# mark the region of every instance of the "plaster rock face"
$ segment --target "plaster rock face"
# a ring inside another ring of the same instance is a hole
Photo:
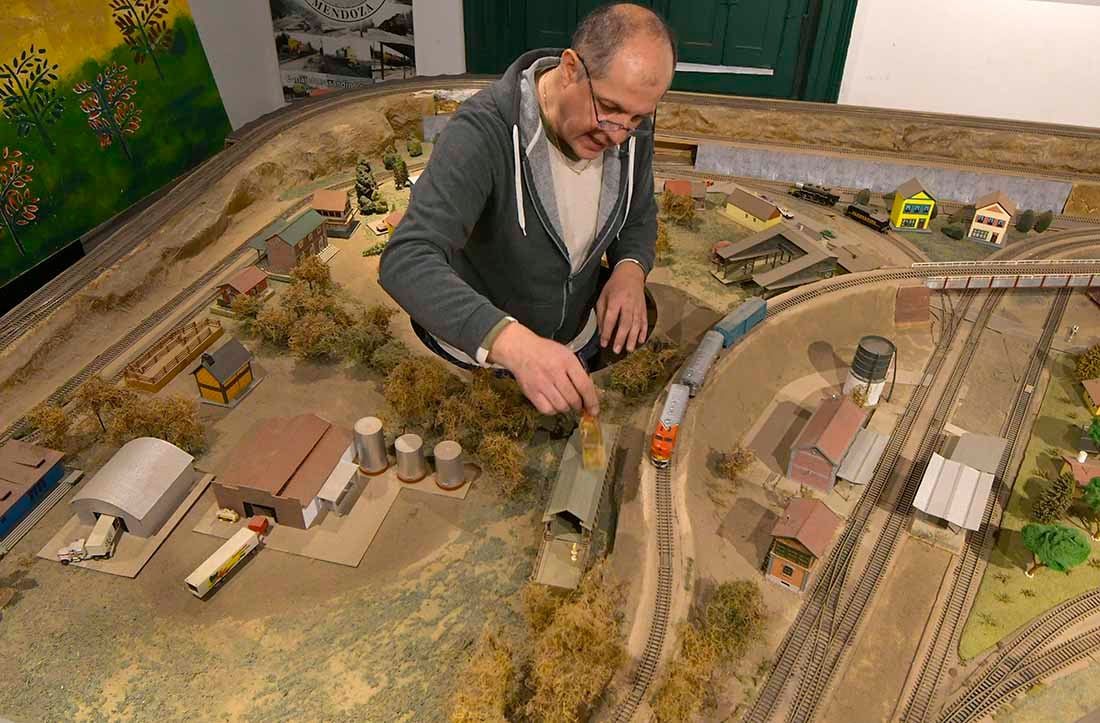
[[[825,111],[800,110],[794,107],[771,110],[696,106],[670,102],[661,105],[658,114],[658,130],[704,134],[734,141],[761,143],[804,144],[822,147],[862,151],[909,154],[915,159],[941,160],[956,164],[971,161],[980,164],[1013,167],[1034,171],[1100,175],[1100,140],[1046,134],[1040,130],[1016,131],[955,125],[946,119],[942,122],[878,118]]]
[[[397,138],[417,138],[422,140],[421,122],[424,115],[432,115],[435,111],[435,102],[433,96],[429,91],[415,94],[409,93],[383,98],[376,102],[376,106],[384,115]]]
[[[1100,217],[1100,185],[1079,184],[1074,187],[1066,204],[1064,213],[1072,215],[1083,215]]]
[[[328,113],[324,118],[328,121],[325,125],[311,123],[315,132],[311,134],[293,132],[283,135],[292,135],[295,151],[288,160],[287,173],[298,172],[311,179],[321,177],[346,168],[353,168],[359,156],[380,157],[384,149],[394,141],[394,130],[383,113],[373,108],[365,109],[359,108],[338,116]]]

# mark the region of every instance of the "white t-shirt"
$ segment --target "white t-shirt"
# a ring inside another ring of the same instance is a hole
[[[599,205],[602,185],[603,155],[591,160],[572,160],[550,142],[549,154],[558,213],[563,233],[563,240],[569,253],[572,271],[576,273],[584,261],[596,237]]]

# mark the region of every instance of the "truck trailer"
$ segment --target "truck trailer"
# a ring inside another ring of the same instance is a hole
[[[231,537],[197,568],[185,581],[187,587],[196,597],[203,598],[246,557],[257,549],[262,539],[262,534],[266,529],[259,531],[251,526],[240,530]]]

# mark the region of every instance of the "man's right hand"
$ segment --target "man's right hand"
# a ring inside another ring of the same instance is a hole
[[[493,341],[488,360],[507,368],[515,377],[522,391],[540,413],[547,415],[567,413],[571,410],[584,410],[593,416],[599,413],[598,397],[591,379],[573,352],[558,342],[541,337],[517,322],[510,322]]]

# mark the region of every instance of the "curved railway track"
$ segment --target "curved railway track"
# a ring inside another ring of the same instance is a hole
[[[991,545],[996,526],[991,523],[1014,454],[1020,441],[1032,399],[1032,393],[1047,362],[1052,341],[1061,323],[1070,295],[1068,289],[1058,292],[1050,308],[1039,339],[1030,357],[1028,367],[1020,381],[1010,412],[999,434],[1008,442],[999,462],[993,485],[984,510],[979,530],[967,533],[964,548],[956,563],[949,591],[938,616],[931,640],[921,661],[900,719],[917,723],[930,720],[935,699],[949,658],[957,648],[958,639]]]

